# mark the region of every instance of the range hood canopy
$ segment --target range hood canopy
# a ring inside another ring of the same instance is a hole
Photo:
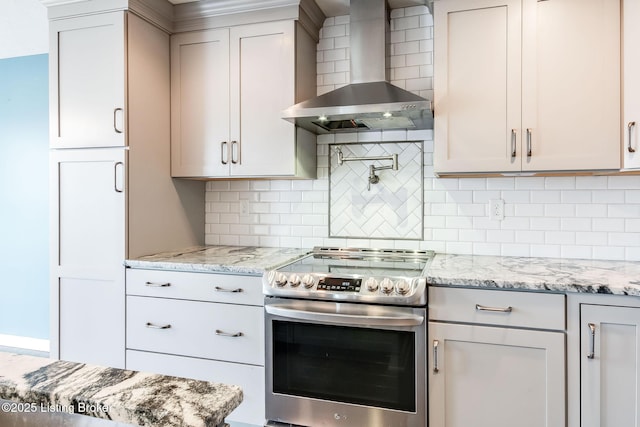
[[[433,117],[430,101],[403,89],[388,83],[388,42],[389,27],[388,10],[386,0],[350,0],[350,64],[351,84],[295,105],[283,111],[283,118],[316,134],[340,132],[369,131],[388,129],[433,129]]]

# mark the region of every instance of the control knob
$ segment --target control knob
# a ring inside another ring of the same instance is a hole
[[[274,280],[276,285],[279,287],[283,287],[286,285],[287,281],[287,276],[283,273],[277,273]]]
[[[297,287],[300,285],[301,281],[300,277],[299,276],[295,274],[291,274],[289,278],[289,282],[291,287]]]
[[[379,283],[378,282],[375,278],[371,277],[365,281],[365,283],[366,289],[371,292],[373,292],[377,291],[379,287]]]
[[[385,294],[390,294],[394,289],[394,284],[392,280],[388,278],[384,278],[381,282],[380,285],[381,291]]]
[[[308,289],[313,287],[315,283],[313,278],[314,277],[309,274],[305,274],[302,279],[302,283],[304,286],[304,288]]]
[[[395,286],[396,290],[396,294],[397,293],[401,295],[405,295],[408,294],[411,289],[411,284],[408,282],[404,280],[400,280],[398,281],[397,281]]]

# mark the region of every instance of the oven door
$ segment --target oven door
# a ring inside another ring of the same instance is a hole
[[[383,427],[426,427],[426,309],[273,298],[266,298],[266,418],[270,421],[304,426]]]

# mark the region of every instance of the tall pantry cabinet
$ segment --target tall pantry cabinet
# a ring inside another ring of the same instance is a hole
[[[63,1],[45,1],[49,8],[50,28],[50,129],[51,160],[50,169],[51,242],[50,259],[51,295],[51,356],[60,359],[117,367],[125,367],[125,278],[124,259],[202,243],[204,232],[204,188],[201,182],[186,182],[170,179],[170,91],[169,34],[140,15],[126,1],[108,2],[102,1],[67,4]]]

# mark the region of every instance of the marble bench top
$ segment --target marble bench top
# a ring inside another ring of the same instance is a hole
[[[439,286],[454,286],[524,290],[589,293],[640,296],[640,262],[547,258],[511,257],[443,254],[437,254],[427,270],[427,284]]]
[[[546,258],[512,257],[444,254],[438,253],[426,270],[427,284],[434,286],[455,286],[540,291],[589,293],[640,296],[640,262]],[[136,268],[150,268],[154,269],[211,272],[219,272],[260,275],[265,271],[291,262],[310,251],[303,249],[244,247],[229,246],[206,246],[190,248],[186,250],[141,257],[135,260],[128,260],[125,265]]]
[[[37,410],[76,413],[133,425],[161,427],[170,426],[199,427],[219,426],[226,416],[242,402],[242,390],[236,386],[112,368],[108,368],[31,356],[0,352],[0,399],[26,404]]]
[[[276,268],[289,263],[310,252],[306,249],[253,247],[237,246],[197,246],[176,251],[167,252],[126,260],[125,266],[133,268],[169,270],[196,272],[225,273],[255,275],[261,275],[264,271]]]

